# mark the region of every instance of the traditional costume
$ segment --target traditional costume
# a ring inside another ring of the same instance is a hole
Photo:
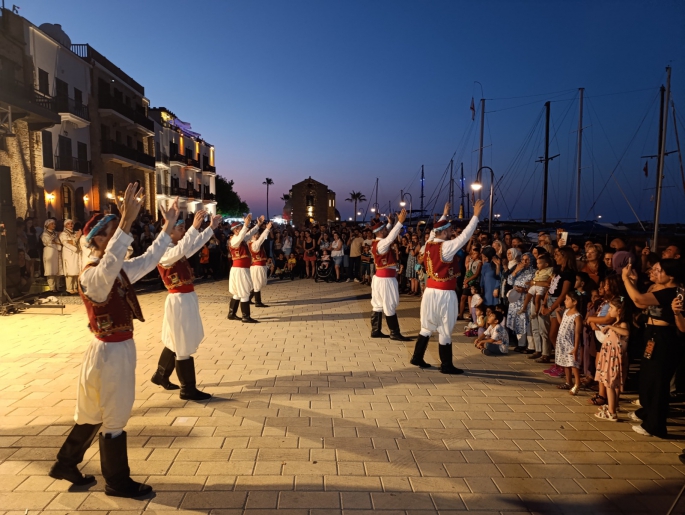
[[[57,232],[53,230],[48,229],[49,224],[54,223],[54,219],[47,219],[44,226],[44,230],[41,235],[41,240],[43,244],[43,258],[44,274],[47,279],[49,289],[53,292],[58,292],[58,276],[62,275],[63,266],[61,260],[62,245]]]
[[[232,296],[229,307],[229,310],[227,318],[231,320],[238,320],[237,313],[238,304],[240,305],[243,323],[256,323],[258,322],[250,317],[250,298],[253,287],[250,271],[251,260],[250,253],[247,243],[259,229],[259,224],[248,230],[247,226],[240,222],[233,222],[230,228],[234,231],[241,229],[231,237],[228,244],[230,254],[232,258],[232,265],[229,277],[229,292]]]
[[[197,390],[193,355],[197,350],[204,334],[198,299],[193,287],[194,275],[188,259],[201,249],[214,233],[211,226],[199,233],[192,225],[177,244],[170,243],[157,267],[163,282],[169,293],[165,301],[164,316],[162,324],[162,340],[164,348],[160,356],[157,369],[151,379],[153,383],[161,386],[168,390],[175,390],[179,387],[168,380],[174,368],[181,384],[180,398],[184,400],[208,400],[212,395]],[[185,222],[180,220],[177,225]]]
[[[441,362],[440,372],[447,374],[460,374],[464,371],[453,366],[452,359],[451,334],[457,319],[458,309],[458,301],[456,292],[457,278],[457,263],[454,258],[458,250],[467,243],[477,228],[478,217],[474,216],[461,234],[454,240],[445,240],[439,237],[440,232],[450,227],[450,223],[444,215],[435,225],[429,240],[425,245],[424,266],[427,276],[426,287],[422,297],[420,312],[421,329],[410,364],[424,368],[431,367],[423,359],[431,334],[436,330],[439,335],[439,354]]]
[[[123,429],[129,420],[135,397],[135,378],[136,350],[133,338],[133,320],[145,321],[132,285],[155,268],[170,243],[170,237],[163,231],[142,256],[125,261],[127,249],[133,238],[118,227],[101,258],[93,258],[86,264],[79,277],[79,293],[85,306],[93,338],[83,358],[77,394],[77,404],[74,418],[76,423],[57,455],[57,460],[48,474],[55,479],[65,479],[77,485],[85,485],[95,480],[92,475],[83,476],[77,467],[101,427],[99,438],[101,469],[106,482],[105,493],[112,496],[135,497],[151,493],[152,487],[131,480],[127,454],[127,435]],[[88,244],[111,221],[116,220],[116,216],[97,214],[87,223],[84,230]]]
[[[60,233],[59,238],[62,245],[62,252],[63,272],[66,279],[66,291],[69,293],[76,293],[78,290],[78,276],[81,270],[81,258],[79,248],[79,242],[75,232],[66,227],[67,223],[74,222],[71,220],[64,220],[65,229]]]
[[[267,264],[268,258],[265,250],[263,244],[269,235],[270,229],[265,229],[260,236],[249,244],[249,248],[251,259],[250,274],[252,282],[255,301],[255,307],[269,307],[262,302],[261,293],[267,283]]]
[[[382,332],[382,319],[384,313],[390,332],[390,339],[400,341],[409,341],[401,333],[396,313],[396,309],[399,303],[399,291],[396,277],[398,265],[395,253],[391,250],[391,246],[397,237],[404,224],[398,221],[385,238],[378,236],[373,242],[371,248],[375,266],[375,274],[372,279],[371,284],[372,295],[371,302],[373,311],[371,321],[372,329],[371,338],[389,337]],[[386,227],[382,222],[371,227],[375,235]]]
[[[79,241],[80,257],[80,266],[83,267],[89,262],[91,253],[91,249],[88,245],[86,235],[82,234]]]

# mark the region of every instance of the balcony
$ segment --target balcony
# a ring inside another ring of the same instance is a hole
[[[54,158],[54,167],[56,177],[61,180],[70,179],[75,179],[77,183],[80,180],[90,180],[92,175],[91,162],[87,160],[82,160],[69,156],[65,157],[56,155]]]
[[[88,44],[71,44],[71,51],[81,58],[91,63],[96,62],[134,90],[142,96],[146,95],[143,87],[110,61]]]
[[[204,193],[202,201],[207,203],[211,202],[215,202],[215,198],[216,198],[214,193]]]
[[[155,159],[154,157],[138,151],[120,143],[110,140],[103,140],[101,143],[101,154],[107,155],[109,159],[118,163],[126,167],[136,167],[147,171],[154,170],[155,164]]]
[[[169,166],[170,162],[169,157],[167,154],[162,153],[159,155],[155,156],[155,159],[156,163],[161,163],[167,166]]]
[[[168,185],[164,185],[157,183],[156,190],[157,196],[169,196],[170,194],[170,188]]]
[[[74,123],[79,128],[84,128],[90,124],[90,119],[88,109],[88,107],[69,98],[63,97],[57,97],[55,100],[57,108],[57,112],[61,115],[62,121],[68,121]]]
[[[140,107],[134,108],[125,104],[125,103],[111,95],[101,92],[98,96],[98,106],[100,111],[103,116],[115,116],[123,120],[137,130],[148,136],[154,135],[154,122],[145,115],[144,108]]]
[[[171,189],[171,196],[186,197],[188,197],[188,191],[186,188],[182,188],[175,186],[171,186],[170,191]]]
[[[216,174],[216,167],[208,164],[207,163],[203,163],[203,166],[202,171],[205,173]]]
[[[23,118],[29,124],[29,130],[35,131],[45,129],[61,122],[61,118],[57,112],[54,98],[36,91],[32,86],[18,81],[13,78],[0,73],[0,101],[12,106],[12,112],[13,119]]]
[[[171,155],[171,161],[177,162],[185,166],[189,166],[195,168],[199,170],[200,168],[198,160],[176,153]]]

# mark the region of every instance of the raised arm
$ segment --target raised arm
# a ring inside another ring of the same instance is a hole
[[[264,242],[267,238],[271,229],[272,225],[270,222],[262,233],[257,240],[251,243],[251,247],[254,252],[258,252]]]
[[[442,215],[438,221],[442,221],[446,220],[449,214],[451,205],[448,201],[444,207],[443,213]],[[429,237],[429,241],[432,241],[435,237],[435,231],[431,230]]]
[[[198,233],[194,226],[191,226],[180,241],[174,246],[169,246],[166,250],[163,256],[158,263],[165,267],[169,267],[184,257],[189,257],[195,253],[191,252],[198,237]]]
[[[478,215],[480,210],[476,213],[476,207],[478,206],[478,202],[483,202],[478,200],[474,209],[474,215],[469,223],[462,233],[458,237],[453,240],[445,241],[442,246],[442,255],[445,260],[451,261],[457,251],[467,243],[475,231],[479,221]]]
[[[86,268],[79,277],[79,281],[83,291],[89,299],[95,302],[105,302],[123,265],[128,248],[133,239],[130,235],[125,233],[121,228],[117,228],[116,232],[110,240],[106,248],[104,255],[97,266]]]
[[[257,221],[257,222],[254,227],[247,231],[246,235],[244,236],[243,241],[246,241],[250,240],[255,233],[258,232],[260,226],[263,222],[265,217],[264,216],[260,216]]]
[[[406,218],[406,211],[407,210],[403,209],[398,216],[398,220],[394,227],[390,230],[389,235],[378,242],[377,249],[380,254],[385,254],[396,239],[400,232],[403,226],[403,223]]]

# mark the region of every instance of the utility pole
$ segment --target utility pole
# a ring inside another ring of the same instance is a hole
[[[577,156],[576,205],[575,220],[579,222],[580,214],[581,184],[581,167],[582,147],[583,115],[584,88],[579,88],[579,112],[578,133]]]
[[[450,162],[450,186],[449,191],[450,213],[450,217],[451,219],[453,213],[454,199],[454,191],[453,168],[453,158]]]
[[[656,252],[658,245],[658,235],[660,211],[661,203],[664,162],[666,151],[666,142],[668,118],[666,109],[669,103],[670,91],[671,67],[667,65],[666,70],[667,74],[666,87],[661,87],[661,103],[660,118],[658,159],[657,170],[657,184],[655,202],[654,231],[652,245],[652,252]]]
[[[548,189],[548,182],[549,162],[561,154],[549,157],[549,141],[550,119],[550,100],[545,103],[546,114],[545,139],[544,157],[542,157],[535,162],[542,162],[544,166],[543,194],[542,215],[542,223],[546,225],[547,217]]]
[[[420,211],[421,215],[419,216],[423,216],[424,212],[424,178],[425,180],[424,171],[424,165],[422,165],[421,170],[421,185],[420,206]]]
[[[485,99],[481,97],[480,116],[480,136],[479,140],[478,161],[478,165],[477,169],[480,170],[483,165],[483,156],[484,134],[484,125],[485,103]],[[481,192],[479,189],[478,194],[478,199],[481,199]]]

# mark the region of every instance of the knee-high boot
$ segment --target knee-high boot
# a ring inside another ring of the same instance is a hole
[[[95,482],[94,476],[88,474],[82,475],[77,466],[83,461],[84,455],[99,430],[102,424],[76,424],[68,435],[66,440],[60,449],[57,455],[57,460],[50,469],[49,476],[55,479],[64,479],[78,486],[82,486]]]
[[[237,309],[240,303],[240,300],[231,298],[229,305],[229,310],[227,318],[230,320],[239,320],[239,317],[237,315]]]
[[[372,330],[371,334],[371,338],[387,338],[389,335],[382,333],[382,321],[383,313],[374,311],[372,314],[371,321]]]
[[[421,368],[431,368],[431,365],[424,361],[424,357],[429,341],[430,336],[424,336],[420,334],[416,342],[413,356],[410,362],[411,365],[417,366]]]
[[[194,359],[192,357],[182,360],[176,360],[176,369],[177,375],[181,384],[180,397],[183,400],[193,400],[198,401],[210,399],[212,395],[201,391],[196,388],[196,376],[194,364]]]
[[[250,303],[248,302],[240,302],[240,306],[242,315],[241,321],[244,323],[258,323],[258,321],[250,317]]]
[[[179,389],[179,386],[170,382],[169,378],[175,367],[175,360],[176,354],[166,347],[164,347],[160,356],[158,363],[158,367],[151,379],[151,382],[162,387],[167,390],[175,390]]]
[[[144,496],[152,492],[152,488],[148,485],[134,481],[130,476],[130,469],[128,464],[127,447],[127,434],[124,430],[119,436],[112,438],[108,435],[104,435],[100,434],[99,439],[100,450],[101,470],[106,482],[105,489],[105,494],[111,496],[133,498]]]
[[[397,315],[395,314],[390,316],[386,316],[386,320],[390,331],[390,339],[397,341],[411,341],[411,338],[406,337],[401,334],[400,328]]]
[[[270,307],[262,302],[261,291],[254,293],[255,303],[255,307],[261,308],[265,308]]]
[[[444,374],[450,374],[454,375],[461,374],[465,371],[454,366],[452,361],[453,357],[452,348],[452,344],[448,343],[444,345],[440,344],[439,347],[439,354],[441,362],[440,372]]]

